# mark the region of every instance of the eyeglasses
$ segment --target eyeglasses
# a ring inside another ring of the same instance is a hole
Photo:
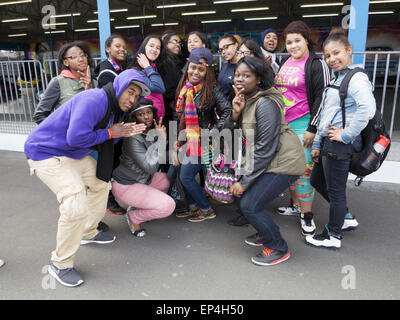
[[[82,54],[78,56],[69,56],[64,58],[68,59],[75,60],[79,58],[83,59],[84,58],[88,58],[88,55],[86,54]]]
[[[181,45],[181,41],[179,41],[175,39],[171,40],[167,43],[169,43],[176,44],[180,46]]]
[[[244,51],[238,50],[236,53],[236,55],[240,55],[249,56],[251,55],[251,51]]]
[[[229,48],[230,46],[236,44],[234,43],[229,43],[231,44],[227,44],[223,46],[223,47],[218,50],[219,53],[221,53]]]

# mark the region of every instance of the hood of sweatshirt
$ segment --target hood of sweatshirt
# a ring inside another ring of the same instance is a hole
[[[132,83],[133,83],[138,86],[142,89],[141,96],[147,96],[151,94],[151,93],[150,89],[146,86],[145,81],[143,77],[140,73],[140,72],[134,69],[128,69],[119,74],[114,80],[113,85],[116,95],[116,97],[118,100],[123,91],[127,89],[128,86]]]

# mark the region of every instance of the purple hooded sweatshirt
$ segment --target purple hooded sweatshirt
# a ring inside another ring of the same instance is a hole
[[[78,94],[58,108],[43,121],[28,137],[25,143],[24,148],[25,155],[34,161],[38,161],[50,158],[56,156],[63,156],[75,159],[80,159],[88,155],[94,151],[89,147],[100,144],[109,139],[109,133],[107,129],[114,123],[114,114],[111,114],[110,121],[106,129],[101,129],[94,131],[94,127],[103,119],[106,114],[108,107],[108,98],[106,92],[102,89],[91,89]],[[149,93],[149,89],[144,84],[143,77],[135,70],[126,70],[116,77],[113,84],[117,100],[118,100],[121,94],[129,85],[133,81],[142,87],[142,95]]]

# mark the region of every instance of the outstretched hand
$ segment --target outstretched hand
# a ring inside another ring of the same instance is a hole
[[[123,122],[112,125],[110,129],[112,130],[113,136],[115,138],[130,137],[135,135],[140,134],[146,130],[146,125],[142,123],[138,124],[135,123],[137,122],[131,123],[126,123]]]

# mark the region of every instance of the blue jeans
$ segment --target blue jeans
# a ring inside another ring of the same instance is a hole
[[[266,205],[277,197],[298,179],[299,176],[287,175],[281,175],[270,173],[263,173],[257,180],[240,198],[236,198],[236,203],[247,219],[260,235],[264,246],[268,248],[283,252],[288,252],[288,247],[286,242],[281,236],[279,227],[274,222],[270,214],[265,208]]]
[[[340,235],[345,216],[348,211],[347,207],[346,188],[350,167],[351,159],[341,160],[335,159],[330,155],[324,155],[323,152],[328,152],[335,155],[342,155],[351,152],[351,145],[346,145],[339,142],[332,142],[325,138],[324,137],[321,149],[322,155],[319,162],[315,164],[311,176],[311,184],[330,204],[328,229],[335,235]],[[357,141],[356,148],[359,141]]]
[[[187,199],[188,205],[191,206],[197,205],[202,210],[207,211],[212,208],[204,193],[204,189],[197,182],[195,178],[198,173],[203,170],[203,166],[201,163],[201,157],[191,157],[185,156],[180,168],[180,179],[185,191]],[[172,165],[168,172],[168,177],[171,179],[175,169]]]

